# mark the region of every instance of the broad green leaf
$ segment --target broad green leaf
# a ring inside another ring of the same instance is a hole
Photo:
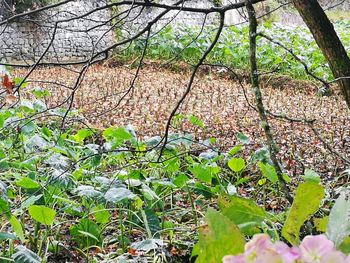
[[[150,231],[152,235],[152,237],[159,238],[160,236],[160,229],[161,231],[160,222],[158,218],[158,217],[152,209],[148,208],[147,208],[144,210],[146,218],[143,219],[146,220],[147,220],[147,224]]]
[[[278,179],[277,173],[275,169],[272,165],[268,164],[264,164],[263,162],[259,162],[258,165],[259,168],[263,176],[267,178],[267,179],[273,183],[275,183],[279,180]]]
[[[201,128],[204,128],[204,125],[202,121],[196,117],[192,115],[188,116],[188,119],[190,123]]]
[[[238,172],[242,171],[245,167],[246,166],[245,163],[244,159],[240,158],[233,158],[228,161],[228,165],[231,170],[237,173]]]
[[[196,163],[190,168],[189,169],[192,174],[197,178],[206,183],[211,183],[212,179],[211,169],[207,166],[203,164]]]
[[[11,214],[10,210],[10,206],[9,206],[8,202],[0,197],[0,214],[5,216],[7,219],[10,218]]]
[[[218,205],[222,214],[228,218],[240,228],[242,232],[248,235],[253,234],[257,232],[256,226],[259,226],[264,220],[269,218],[269,214],[262,208],[256,205],[252,200],[241,198],[236,196],[232,196],[228,200],[224,198],[218,198]]]
[[[121,187],[117,188],[112,188],[107,191],[104,196],[107,202],[116,203],[126,199],[131,199],[135,198],[136,195],[134,194],[129,190],[125,188]]]
[[[80,230],[78,230],[78,234],[79,232],[83,237],[87,237],[92,238],[92,239],[97,241],[98,243],[99,241],[99,239],[92,234],[91,233]]]
[[[18,239],[17,236],[14,235],[9,233],[4,232],[0,232],[0,241],[7,240],[16,240]]]
[[[324,187],[316,183],[310,182],[306,182],[300,184],[297,188],[293,204],[289,212],[285,223],[282,229],[282,236],[293,245],[299,244],[299,237],[300,229],[304,222],[312,216],[318,209],[321,201],[324,196]]]
[[[34,131],[35,130],[35,126],[34,122],[30,121],[27,121],[21,128],[21,132],[25,134],[28,134]]]
[[[173,240],[174,234],[174,224],[170,221],[166,221],[162,222],[162,228],[163,230],[167,230],[167,233],[168,231],[170,241]]]
[[[12,259],[17,263],[41,263],[42,261],[40,257],[32,251],[23,246],[17,246],[16,249],[16,254],[15,252],[12,256]]]
[[[27,198],[27,199],[23,201],[21,205],[20,210],[24,210],[28,208],[28,207],[32,205],[41,198],[42,198],[42,196],[44,195],[40,194],[36,196],[31,196]]]
[[[218,212],[210,208],[206,214],[206,219],[207,225],[200,228],[199,233],[199,241],[195,246],[192,252],[192,256],[198,255],[196,263],[216,263],[221,262],[223,256],[228,255],[235,255],[243,252],[244,248],[245,241],[244,237],[237,227],[230,219]]]
[[[228,154],[232,156],[234,155],[242,149],[242,145],[237,145],[235,146],[228,151]]]
[[[338,249],[342,252],[347,255],[350,254],[350,237],[346,237],[343,241],[338,247]]]
[[[80,247],[84,248],[88,247],[92,245],[97,245],[101,243],[101,230],[99,226],[94,222],[88,219],[84,218],[79,221],[79,223],[70,227],[70,233],[74,240],[78,243]]]
[[[145,240],[133,243],[131,246],[131,248],[137,251],[145,251],[145,253],[147,253],[152,250],[155,250],[161,248],[165,245],[162,239],[145,239]]]
[[[186,175],[182,174],[178,175],[173,181],[173,182],[177,187],[182,188],[186,183],[189,179]]]
[[[336,201],[330,213],[329,217],[329,221],[327,225],[327,231],[326,233],[329,239],[334,242],[335,246],[339,246],[346,237],[350,235],[350,200],[346,198],[346,193],[342,192]]]
[[[314,218],[313,220],[316,230],[319,232],[325,233],[327,229],[327,225],[329,220],[329,217],[327,216],[320,218]]]
[[[110,218],[110,214],[109,211],[104,208],[104,206],[100,205],[97,206],[92,209],[93,215],[97,223],[104,224],[108,223]]]
[[[115,139],[123,141],[124,140],[128,140],[132,138],[132,136],[125,128],[119,127],[120,128],[114,127],[109,127],[103,131],[103,137],[106,139]]]
[[[85,185],[79,185],[75,190],[78,196],[90,198],[97,198],[103,195],[102,194],[102,193],[94,188],[93,186]]]
[[[236,134],[236,136],[239,141],[244,144],[248,144],[249,142],[249,138],[245,135],[244,134],[239,132],[239,133]]]
[[[79,142],[83,142],[84,140],[85,139],[93,134],[93,131],[88,129],[80,129],[82,130],[78,130],[76,134],[73,136],[76,141]]]
[[[320,176],[314,171],[310,169],[306,168],[304,174],[303,178],[304,178],[305,181],[315,182],[316,183],[320,183],[321,181]]]
[[[53,222],[56,212],[52,209],[48,207],[39,205],[33,205],[28,208],[29,215],[36,221],[43,224],[47,225],[51,225]]]
[[[21,224],[17,219],[16,217],[12,216],[11,217],[9,221],[10,225],[11,225],[12,229],[15,233],[18,238],[23,242],[25,241],[25,239],[23,229]]]
[[[17,181],[16,184],[21,187],[27,189],[33,189],[40,188],[40,184],[33,180],[27,177],[23,177]]]
[[[287,183],[291,183],[292,180],[291,179],[287,174],[283,173],[282,175],[282,179]]]

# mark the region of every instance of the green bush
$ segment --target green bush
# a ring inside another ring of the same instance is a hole
[[[197,63],[199,59],[211,43],[217,29],[213,26],[206,26],[202,33],[200,27],[185,27],[177,26],[175,29],[169,26],[151,38],[148,44],[147,58],[164,61],[175,58],[179,61],[183,61],[192,64]],[[294,52],[298,57],[306,63],[311,72],[317,76],[328,80],[332,80],[332,75],[327,63],[322,53],[307,28],[281,25],[277,23],[265,23],[259,26],[259,31],[275,40]],[[224,28],[218,43],[207,58],[207,63],[222,64],[237,69],[242,69],[244,70],[249,68],[249,49],[248,26],[242,24],[241,26],[229,27]],[[260,70],[269,72],[273,70],[280,74],[287,75],[299,79],[312,79],[305,71],[304,66],[296,60],[291,54],[281,47],[263,38],[258,38],[258,61]],[[126,59],[130,59],[141,55],[144,47],[145,39],[138,39],[120,54]],[[346,50],[350,50],[350,39],[348,31],[350,26],[350,21],[343,21],[334,23],[337,32],[345,46]]]

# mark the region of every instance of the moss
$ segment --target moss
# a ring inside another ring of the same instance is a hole
[[[212,0],[212,1],[214,5],[214,6],[219,7],[221,7],[223,5],[222,0]]]

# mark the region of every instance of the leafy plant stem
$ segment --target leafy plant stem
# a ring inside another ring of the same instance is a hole
[[[192,210],[192,211],[194,218],[196,227],[197,225],[198,227],[198,218],[197,213],[193,200],[192,196],[187,183],[186,184],[186,188],[189,198]]]
[[[144,210],[142,208],[141,213],[143,219],[147,234],[148,238],[152,239],[153,237],[150,229],[149,226],[146,214]]]

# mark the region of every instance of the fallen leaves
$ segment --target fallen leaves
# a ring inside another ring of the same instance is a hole
[[[79,108],[86,119],[93,127],[104,128],[112,125],[119,126],[129,124],[133,125],[139,136],[149,136],[162,134],[167,120],[171,111],[185,90],[190,75],[190,71],[182,70],[177,72],[163,69],[153,66],[143,68],[133,88],[127,93],[136,70],[126,66],[110,67],[99,66],[90,68],[85,76],[82,84],[75,94],[74,107]],[[237,143],[236,135],[239,131],[251,138],[251,143],[245,146],[247,151],[256,151],[265,141],[263,132],[259,125],[259,116],[248,105],[240,85],[228,76],[210,73],[198,75],[191,91],[179,111],[183,116],[193,115],[203,122],[204,128],[196,127],[188,122],[180,122],[177,129],[193,133],[197,139],[204,139],[210,137],[215,137],[220,145],[227,150]],[[316,97],[317,88],[304,82],[292,81],[288,79],[280,79],[268,86],[263,85],[262,89],[265,106],[272,112],[285,115],[292,118],[316,118],[315,127],[320,133],[334,148],[345,156],[350,157],[350,113],[338,92],[329,97]],[[344,168],[344,164],[329,153],[307,125],[291,123],[276,119],[271,119],[271,125],[280,150],[280,159],[285,169],[289,171],[289,176],[302,175],[302,166],[315,168],[318,172],[331,180],[334,175]],[[29,78],[36,81],[50,81],[46,84],[41,83],[40,86],[48,88],[52,95],[48,100],[49,106],[59,105],[70,97],[72,90],[62,85],[72,87],[78,75],[72,71],[60,68],[42,68],[35,71]],[[253,103],[254,98],[248,83],[243,83],[247,98]],[[26,89],[34,88],[40,84],[32,83]],[[18,71],[14,73],[24,75],[25,71]]]
[[[16,101],[17,99],[17,97],[12,93],[14,93],[13,89],[14,85],[13,84],[10,80],[10,77],[5,73],[2,77],[2,83],[1,81],[2,86],[5,90],[6,94],[5,99],[5,103],[9,105],[10,105]]]

